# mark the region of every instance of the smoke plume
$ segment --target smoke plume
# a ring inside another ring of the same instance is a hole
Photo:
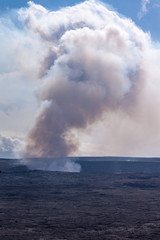
[[[32,158],[30,159],[20,159],[18,162],[19,164],[27,166],[30,170],[36,170],[49,171],[66,172],[79,172],[81,171],[81,167],[79,163],[76,162],[77,159],[72,158],[53,158],[55,159],[49,158],[39,158],[37,162],[37,159]]]
[[[159,87],[159,81],[157,75],[159,72],[158,64],[160,56],[160,49],[152,43],[150,36],[137,27],[131,20],[118,15],[116,12],[109,10],[104,4],[91,0],[72,7],[63,8],[57,11],[49,11],[41,6],[29,1],[29,7],[19,10],[19,20],[23,22],[28,31],[30,31],[37,35],[45,47],[46,54],[39,69],[40,85],[36,92],[40,107],[35,123],[26,138],[26,144],[24,154],[25,157],[60,157],[77,155],[83,152],[83,146],[93,138],[90,145],[95,152],[96,140],[103,144],[106,148],[103,154],[140,154],[146,150],[153,142],[149,140],[149,137],[156,141],[160,135],[157,135],[159,116],[155,108],[160,102],[157,91]],[[97,151],[97,154],[101,155],[101,153]],[[108,145],[112,145],[110,149]]]

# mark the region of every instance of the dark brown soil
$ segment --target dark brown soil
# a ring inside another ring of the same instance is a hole
[[[29,171],[23,167],[12,167],[1,161],[0,165],[2,172],[0,175],[0,239],[7,240],[78,240],[100,240],[135,239],[156,240],[160,239],[160,174],[93,174],[71,173],[63,173],[36,171]]]

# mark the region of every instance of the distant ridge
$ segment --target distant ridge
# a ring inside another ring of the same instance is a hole
[[[88,173],[86,174],[94,173],[99,174],[128,173],[160,173],[160,158],[156,157],[120,157],[108,156],[106,157],[76,157],[58,158],[40,158],[24,159],[26,160],[20,159],[8,159],[0,158],[0,170],[4,170],[11,169],[15,168],[15,167],[19,169],[19,171],[30,169],[34,170],[57,171],[64,171],[64,166],[74,166],[78,164],[80,169],[81,169],[81,173]]]
[[[70,159],[76,161],[134,161],[153,162],[160,162],[160,157],[133,157],[113,156],[77,156],[73,157],[63,157],[55,158],[50,157],[32,158],[25,158],[26,159],[31,159],[35,160],[42,159],[46,160],[53,159]],[[24,158],[21,158],[0,158],[0,161],[5,161],[9,160],[16,161],[22,159]]]
[[[78,157],[79,161],[136,161],[151,162],[149,161],[154,162],[158,162],[156,161],[160,162],[160,157],[128,157],[114,156],[110,156],[96,157],[98,156],[94,157],[94,156],[92,157]]]

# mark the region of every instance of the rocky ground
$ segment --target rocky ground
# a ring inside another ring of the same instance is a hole
[[[103,174],[63,173],[39,171],[29,171],[24,167],[12,167],[9,162],[0,160],[0,167],[1,171],[0,176],[0,239],[7,240],[83,240],[102,240],[135,239],[156,240],[160,239],[160,174]]]

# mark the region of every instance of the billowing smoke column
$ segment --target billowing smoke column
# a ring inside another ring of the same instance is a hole
[[[62,157],[77,154],[79,143],[78,134],[101,120],[105,121],[107,116],[115,113],[135,120],[143,98],[143,94],[146,84],[146,79],[147,59],[149,55],[150,41],[149,35],[138,29],[131,20],[121,17],[113,11],[109,10],[103,4],[92,1],[87,1],[78,5],[72,7],[68,7],[55,12],[51,12],[36,4],[29,2],[29,8],[21,9],[19,13],[28,28],[39,36],[48,49],[48,53],[41,65],[39,75],[42,80],[40,88],[37,91],[37,96],[40,103],[40,110],[33,127],[26,138],[25,157]]]

